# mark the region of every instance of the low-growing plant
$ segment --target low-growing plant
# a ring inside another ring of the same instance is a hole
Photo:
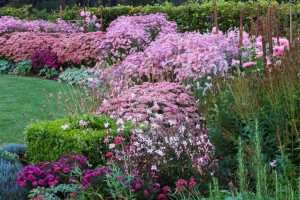
[[[8,159],[3,156],[3,150],[0,150],[0,175],[1,179],[0,186],[0,199],[14,199],[21,200],[26,199],[28,192],[27,190],[18,186],[16,182],[16,179],[18,175],[19,171],[21,171],[23,167],[18,161],[16,153],[15,156],[8,156],[15,159]]]
[[[28,147],[24,144],[12,143],[8,143],[10,144],[6,144],[2,146],[2,149],[5,151],[16,154],[19,156],[24,156],[26,152],[27,148]]]
[[[97,81],[96,77],[97,77],[92,71],[94,70],[92,69],[87,69],[83,67],[79,69],[77,68],[69,68],[62,72],[59,76],[59,80],[63,82],[65,82],[71,85],[76,85],[87,86],[91,87],[95,84],[99,85],[99,81]],[[95,78],[95,83],[93,83],[93,81]]]
[[[0,60],[0,74],[1,74],[5,73],[4,74],[8,73],[9,69],[11,66],[11,64],[6,60]]]
[[[26,139],[28,148],[27,152],[28,158],[31,162],[36,163],[43,161],[53,161],[70,152],[80,155],[86,155],[92,164],[101,164],[105,159],[103,155],[108,151],[108,147],[104,144],[103,140],[106,135],[116,135],[118,127],[116,124],[116,120],[110,118],[104,115],[99,116],[89,115],[77,116],[79,117],[73,116],[67,118],[54,121],[49,121],[32,124],[28,128],[26,132]],[[127,135],[130,133],[132,126],[129,122],[125,124],[124,134]],[[105,124],[109,124],[106,127]]]
[[[16,75],[28,75],[31,71],[32,67],[31,60],[26,60],[16,63],[15,67],[13,71],[13,74]]]
[[[72,154],[67,154],[59,159],[57,162],[42,162],[37,165],[30,165],[25,167],[21,172],[18,178],[17,177],[17,182],[20,186],[25,187],[32,189],[29,196],[32,198],[40,196],[47,198],[54,197],[52,198],[63,199],[70,197],[74,197],[77,196],[85,199],[90,198],[95,199],[97,192],[90,193],[87,191],[94,189],[98,189],[102,188],[105,183],[102,179],[108,174],[112,172],[108,169],[104,167],[96,169],[91,169],[86,157]]]

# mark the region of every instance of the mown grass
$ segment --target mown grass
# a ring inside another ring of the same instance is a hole
[[[67,115],[64,109],[60,108],[56,102],[57,101],[49,101],[49,94],[55,98],[60,92],[64,93],[69,90],[68,85],[49,80],[37,78],[13,76],[7,75],[0,75],[0,144],[11,142],[24,142],[23,132],[27,125],[32,122],[44,120],[49,120]]]

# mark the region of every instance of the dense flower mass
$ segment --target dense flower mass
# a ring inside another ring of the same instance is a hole
[[[103,38],[104,34],[102,32],[82,33],[67,34],[51,33],[43,33],[21,32],[15,32],[17,33],[6,34],[0,37],[0,46],[2,47],[0,50],[0,55],[15,62],[18,62],[26,59],[30,59],[37,51],[51,51],[51,53],[58,56],[57,60],[61,63],[82,64],[90,64],[98,59],[97,47],[99,43]]]
[[[102,65],[104,61],[108,62],[110,64],[118,62],[124,59],[129,53],[141,51],[152,41],[161,33],[173,33],[177,32],[177,24],[173,22],[167,20],[165,14],[153,14],[141,16],[122,16],[112,22],[108,28],[105,36],[105,40],[101,43],[100,48],[101,56],[102,60],[97,65]]]
[[[103,39],[105,35],[101,32],[92,32],[90,33],[79,33],[67,35],[63,36],[65,37],[58,38],[56,42],[54,43],[52,47],[52,51],[58,55],[58,59],[61,63],[65,63],[67,62],[77,64],[90,64],[94,61],[98,60],[98,52],[97,48],[99,44]]]
[[[37,69],[48,68],[58,69],[60,67],[60,63],[58,62],[57,55],[48,50],[49,51],[38,51],[34,53],[31,59],[32,59],[32,67]]]
[[[68,23],[62,19],[58,19],[56,23],[52,23],[44,20],[37,20],[29,21],[21,20],[17,18],[7,16],[4,16],[0,17],[0,35],[4,33],[19,32],[39,32],[58,33],[56,32],[65,33],[74,33],[78,31],[78,27],[75,25]]]
[[[22,32],[18,33],[6,34],[0,37],[0,56],[4,57],[7,59],[13,60],[14,62],[18,62],[23,60],[30,59],[35,52],[38,51],[46,51],[50,50],[53,45],[56,41],[61,35],[61,34],[36,33],[27,32]]]
[[[162,81],[181,82],[189,78],[194,79],[199,79],[211,73],[215,74],[219,73],[223,74],[227,72],[233,59],[238,55],[237,40],[235,35],[231,37],[219,34],[202,34],[194,32],[189,33],[176,33],[162,34],[142,52],[138,52],[128,55],[123,62],[107,69],[103,69],[99,71],[99,75],[102,82],[109,82],[110,85],[120,89],[128,84],[132,81],[135,83],[140,83],[145,81],[152,82]]]
[[[111,172],[105,168],[96,169],[94,170],[88,169],[88,162],[86,157],[72,154],[67,154],[59,159],[59,161],[55,162],[42,162],[37,165],[29,165],[24,168],[20,173],[19,177],[17,178],[17,182],[20,186],[34,188],[39,186],[42,187],[51,187],[59,185],[57,184],[70,183],[74,183],[81,182],[84,188],[88,188],[92,186],[93,182],[93,179],[101,175],[104,175]],[[82,171],[82,178],[78,180],[73,171],[78,168]]]
[[[197,103],[184,86],[176,83],[162,82],[158,83],[146,83],[136,86],[124,91],[117,97],[111,100],[105,101],[98,111],[98,114],[106,113],[114,117],[126,120],[136,119],[138,121],[148,121],[155,117],[162,120],[156,121],[163,127],[169,127],[173,124],[189,124],[190,128],[195,127],[203,122],[203,118],[198,115],[198,110]]]

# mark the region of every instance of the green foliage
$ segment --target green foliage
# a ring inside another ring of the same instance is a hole
[[[299,158],[300,152],[299,143],[300,139],[299,134],[300,93],[299,60],[300,44],[296,44],[284,57],[280,66],[270,66],[270,72],[264,75],[260,74],[255,74],[249,71],[241,73],[235,73],[230,77],[226,79],[222,77],[215,77],[212,81],[212,87],[207,90],[206,96],[196,93],[201,103],[201,110],[207,119],[207,124],[210,129],[210,133],[212,142],[216,147],[216,156],[221,159],[218,175],[221,176],[220,183],[227,186],[226,179],[235,180],[237,167],[246,164],[233,159],[237,153],[238,139],[240,136],[245,152],[243,155],[248,162],[253,158],[257,160],[253,163],[262,162],[268,163],[275,159],[283,163],[281,171],[290,184],[296,184],[299,173],[300,160]],[[268,174],[264,166],[255,165],[256,170],[252,173],[239,171],[238,177],[244,174],[251,177],[249,184],[244,180],[240,183],[243,189],[247,189],[247,184],[253,185],[253,180],[258,179],[256,171],[260,171],[258,191],[262,196],[266,196],[266,190],[264,186],[268,181],[261,178],[262,174]],[[260,141],[260,149],[257,149],[253,144],[254,141]],[[256,152],[262,152],[263,158],[252,156],[259,154]],[[254,125],[257,121],[258,125]]]
[[[44,68],[40,70],[38,75],[41,76],[46,76],[44,77],[49,78],[51,79],[55,78],[59,75],[59,71],[53,68]]]
[[[79,188],[74,184],[59,184],[59,185],[49,188],[39,187],[32,189],[28,197],[32,199],[33,198],[37,198],[38,196],[42,196],[48,200],[61,200],[60,196],[65,197],[70,194],[73,193],[75,194]]]
[[[86,68],[79,68],[81,69],[75,68],[68,68],[60,74],[59,79],[64,82],[66,82],[71,85],[87,85],[88,83],[88,78],[92,77],[91,76]]]
[[[11,64],[6,60],[0,60],[0,73],[4,74],[8,73],[9,69],[11,66]]]
[[[9,6],[1,7],[0,10],[0,16],[12,16],[17,17],[21,19],[24,19],[29,16],[30,13],[29,13],[31,6],[32,5],[26,5],[20,8],[17,8]]]
[[[16,75],[25,75],[29,74],[32,68],[31,61],[32,60],[26,60],[16,63],[16,66],[14,70],[13,69],[13,74]]]
[[[103,11],[103,26],[105,30],[111,22],[121,15],[133,15],[141,13],[147,14],[160,12],[168,14],[169,20],[176,21],[181,31],[187,31],[198,30],[201,32],[205,32],[213,27],[213,5],[212,1],[199,3],[192,1],[180,6],[175,6],[170,3],[134,7],[128,6],[123,6],[105,7]],[[230,28],[238,26],[239,20],[240,10],[244,8],[244,25],[246,30],[250,30],[250,9],[253,8],[254,18],[256,18],[257,8],[257,4],[251,1],[244,2],[226,1],[219,1],[217,4],[219,26],[221,30],[226,31]],[[44,10],[40,11],[33,9],[29,6],[24,6],[26,7],[18,8],[6,7],[0,8],[0,16],[5,15],[15,16],[20,18],[39,19],[37,18],[47,19],[54,22],[60,15],[58,10],[48,13]],[[271,2],[271,6],[279,6],[281,10],[278,16],[279,18],[279,25],[281,34],[287,34],[289,30],[289,4],[287,3],[278,4],[277,2]],[[67,7],[64,9],[62,18],[66,20],[77,20],[81,18],[79,14],[83,9],[77,6],[72,7]],[[300,15],[300,3],[298,3],[293,6],[293,14],[294,30],[296,34],[298,34]],[[269,1],[260,1],[261,9],[261,13],[263,16],[266,12]],[[100,16],[99,8],[94,7],[86,9],[93,15],[96,15],[99,20]]]
[[[110,196],[114,199],[136,199],[136,194],[132,193],[131,190],[131,185],[129,184],[123,184],[125,183],[129,183],[134,182],[134,178],[132,175],[124,173],[123,170],[118,167],[113,163],[109,165],[109,169],[113,171],[112,172],[111,174],[106,174],[106,183],[107,185],[106,189],[109,195]],[[121,180],[120,177],[124,177],[124,180]]]
[[[71,116],[69,119],[64,119],[53,121],[46,121],[30,125],[26,132],[26,140],[28,144],[28,152],[27,152],[29,160],[35,163],[43,161],[54,161],[62,156],[71,152],[78,155],[85,155],[92,164],[99,164],[103,163],[105,154],[109,148],[103,141],[104,137],[108,135],[117,135],[117,131],[118,127],[115,120],[103,115],[98,116],[86,115],[80,117]],[[128,136],[132,127],[130,123],[125,123],[124,135]],[[108,122],[110,124],[107,130],[103,124]],[[87,126],[80,125],[80,119],[83,123],[87,122]]]

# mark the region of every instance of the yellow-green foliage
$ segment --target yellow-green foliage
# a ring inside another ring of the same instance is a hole
[[[161,12],[167,14],[169,19],[177,23],[181,31],[187,31],[198,30],[201,32],[205,32],[213,27],[214,23],[213,16],[213,1],[200,3],[189,2],[180,6],[175,6],[169,3],[162,5],[130,7],[132,6],[125,6],[105,7],[103,11],[103,27],[106,28],[113,20],[122,15],[133,15],[141,13],[145,14]],[[250,29],[250,10],[253,9],[254,20],[256,20],[257,8],[257,3],[249,1],[247,2],[223,1],[217,3],[218,17],[219,26],[221,30],[226,31],[230,28],[239,26],[239,20],[240,10],[244,9],[244,25],[247,31]],[[265,15],[268,5],[280,7],[280,12],[278,13],[279,21],[279,27],[282,34],[287,34],[289,29],[289,8],[290,4],[286,3],[279,4],[275,1],[272,2],[268,1],[260,1],[261,9],[261,15]],[[44,10],[38,11],[27,6],[27,7],[18,8],[6,7],[0,8],[0,16],[6,15],[15,16],[20,18],[24,18],[28,17],[29,19],[46,18],[46,14]],[[77,6],[64,9],[62,18],[65,20],[76,20],[81,19],[80,12],[84,9]],[[295,32],[298,29],[300,16],[300,3],[293,5],[293,19]],[[48,20],[55,21],[60,15],[58,10],[48,14]],[[86,8],[91,14],[100,17],[100,12],[99,8]]]
[[[46,121],[30,125],[27,130],[26,135],[26,139],[28,147],[28,157],[31,162],[36,163],[43,161],[53,161],[57,160],[62,156],[72,152],[78,155],[85,155],[92,164],[98,164],[103,163],[104,156],[108,149],[107,145],[103,143],[104,137],[108,135],[117,135],[117,131],[118,127],[115,120],[103,115],[98,116],[90,115],[85,115],[80,117],[71,117],[68,119],[62,119],[54,121]],[[132,124],[126,122],[123,135],[128,136],[132,127]],[[80,125],[80,119],[87,123],[87,126]],[[103,124],[108,122],[110,131],[107,130]],[[64,131],[63,127],[64,125],[69,126]]]

